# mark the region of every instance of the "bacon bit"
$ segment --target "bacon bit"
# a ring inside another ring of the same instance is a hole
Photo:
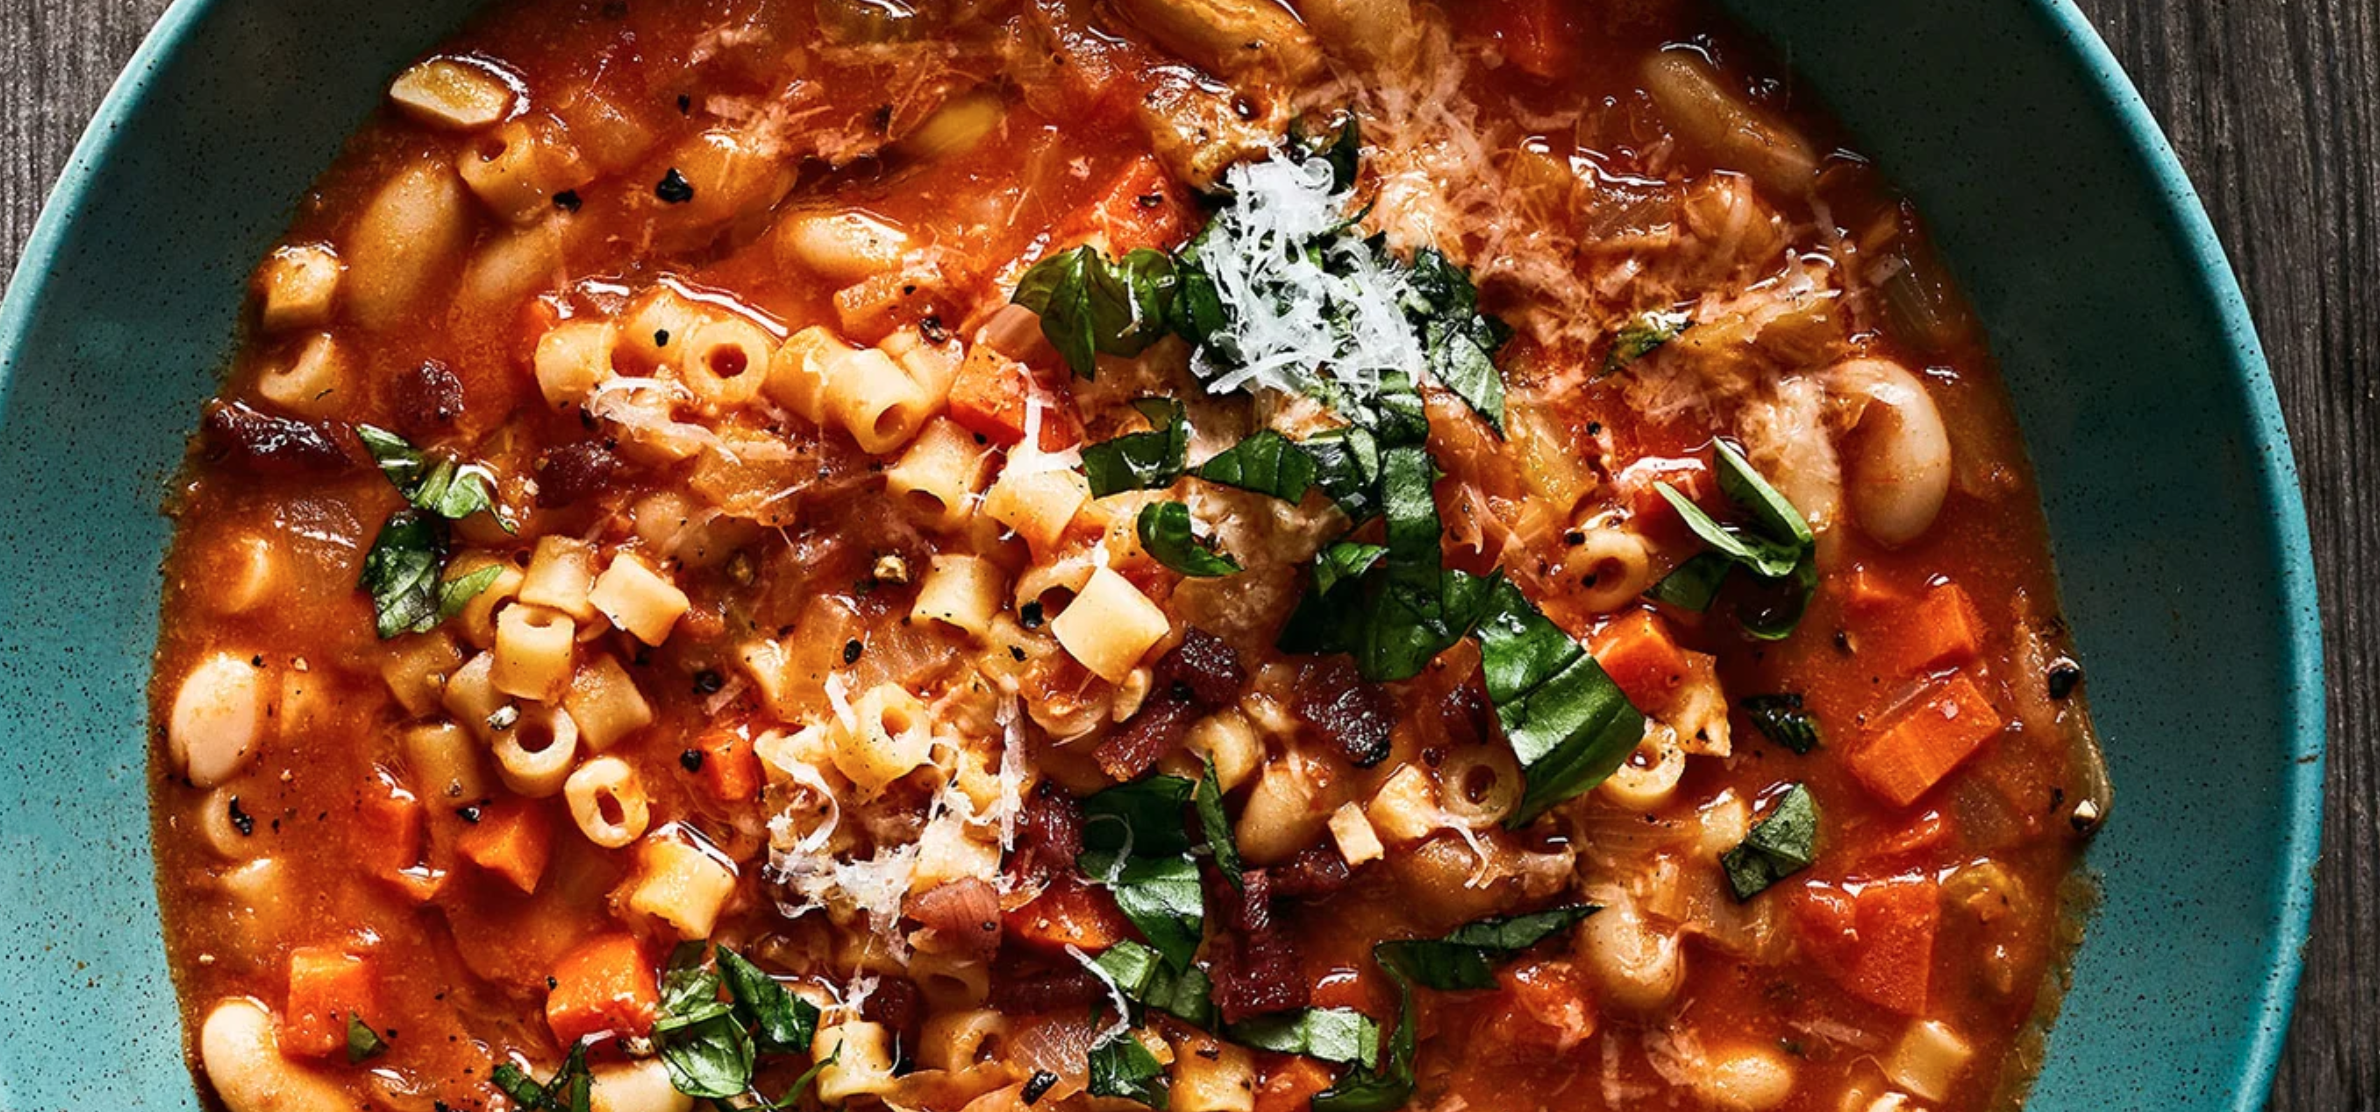
[[[1107,998],[1107,989],[1101,981],[1077,964],[1053,968],[1028,960],[1008,960],[1004,958],[993,965],[989,998],[999,1002],[1000,1011],[1012,1016],[1066,1009],[1078,1009]]]
[[[348,470],[362,462],[359,450],[349,447],[354,435],[343,423],[302,420],[265,414],[243,403],[210,402],[201,421],[205,439],[216,457],[256,471],[275,474],[316,474]]]
[[[1303,975],[1293,940],[1273,921],[1271,903],[1272,887],[1267,869],[1247,870],[1240,887],[1234,888],[1213,869],[1206,871],[1210,904],[1224,908],[1232,932],[1215,935],[1210,944],[1209,975],[1214,984],[1214,999],[1221,1017],[1230,1024],[1252,1016],[1308,1006],[1311,986]]]
[[[1186,698],[1203,708],[1212,709],[1229,705],[1237,699],[1245,683],[1245,671],[1235,650],[1222,638],[1193,626],[1187,628],[1183,640],[1159,659],[1154,670],[1156,682],[1160,687],[1181,692]]]
[[[912,1053],[920,1044],[925,1009],[922,993],[915,983],[903,977],[887,975],[881,978],[874,989],[861,1004],[861,1018],[880,1024],[895,1033],[899,1047],[908,1048]]]
[[[1351,881],[1351,871],[1339,854],[1325,846],[1309,846],[1297,852],[1286,864],[1267,870],[1273,895],[1280,898],[1319,899],[1332,895],[1344,888]]]
[[[419,435],[453,423],[463,413],[465,397],[463,384],[454,372],[437,360],[426,360],[409,371],[398,373],[392,383],[392,402],[396,420],[405,431]]]
[[[1201,711],[1189,701],[1170,691],[1153,699],[1098,745],[1092,754],[1104,773],[1119,783],[1137,779],[1151,769],[1161,758],[1178,749]]]
[[[1447,690],[1438,703],[1439,721],[1447,740],[1457,746],[1481,745],[1496,736],[1492,709],[1479,679],[1475,674],[1471,679]]]
[[[1082,850],[1083,815],[1076,798],[1050,781],[1042,780],[1025,801],[1017,817],[1016,838],[1007,869],[1012,877],[1026,884],[1043,884],[1053,877],[1070,875]]]
[[[1389,755],[1396,710],[1394,699],[1384,686],[1362,680],[1352,660],[1342,655],[1307,662],[1300,668],[1297,697],[1293,709],[1297,716],[1321,732],[1327,742],[1358,767],[1367,768],[1377,765]]]
[[[998,949],[1002,938],[1001,910],[997,893],[989,883],[975,877],[945,883],[908,897],[904,912],[922,926],[916,941],[921,949],[988,956]]]
[[[625,469],[621,458],[602,442],[589,440],[561,445],[547,450],[537,462],[538,489],[536,502],[539,507],[550,509],[566,507],[605,493],[620,480]]]

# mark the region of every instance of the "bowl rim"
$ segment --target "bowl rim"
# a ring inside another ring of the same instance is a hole
[[[2252,1032],[2235,1089],[2235,1106],[2245,1111],[2264,1107],[2293,1015],[2314,903],[2323,819],[2327,704],[2319,596],[2306,513],[2294,452],[2267,360],[2242,289],[2193,182],[2133,81],[2075,0],[2006,0],[2029,7],[2060,40],[2067,60],[2089,78],[2093,104],[2126,136],[2129,158],[2157,187],[2169,235],[2190,262],[2197,280],[2190,284],[2219,322],[2255,446],[2254,469],[2265,501],[2274,513],[2274,560],[2281,572],[2275,587],[2285,633],[2282,674],[2296,677],[2281,730],[2298,755],[2283,777],[2289,820],[2279,837],[2285,875],[2278,886],[2278,917]],[[52,266],[92,203],[92,187],[115,152],[115,133],[145,98],[164,61],[179,51],[191,30],[229,0],[172,0],[126,63],[76,142],[23,245],[0,303],[0,421],[5,421],[9,383],[37,309],[48,300]]]

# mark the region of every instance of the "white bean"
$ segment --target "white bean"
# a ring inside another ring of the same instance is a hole
[[[1872,540],[1896,548],[1921,536],[1936,519],[1947,493],[1952,473],[1951,444],[1941,416],[1921,379],[1893,362],[1861,358],[1840,364],[1828,371],[1828,390],[1849,413],[1844,454],[1847,495],[1855,522]]]
[[[220,651],[201,662],[184,678],[175,698],[168,723],[168,747],[175,764],[197,788],[211,788],[235,776],[254,755],[266,722],[267,702],[262,669],[247,658]]]
[[[900,229],[864,211],[798,213],[787,218],[776,234],[779,261],[800,267],[836,283],[850,283],[896,268],[909,246],[908,236]]]
[[[1684,961],[1679,935],[1673,931],[1665,932],[1653,925],[1632,902],[1619,901],[1588,918],[1580,927],[1579,942],[1587,965],[1595,973],[1611,1001],[1622,1007],[1641,1010],[1658,1007],[1674,997],[1683,981]]]
[[[1793,1067],[1780,1053],[1760,1047],[1745,1047],[1712,1055],[1697,1086],[1708,1101],[1727,1112],[1761,1112],[1778,1107],[1791,1095],[1795,1080]]]
[[[396,172],[371,200],[352,226],[342,252],[349,262],[347,286],[349,309],[363,326],[374,331],[417,324],[429,310],[444,307],[421,302],[439,291],[438,279],[452,271],[468,245],[472,226],[466,192],[451,166],[442,161],[423,160]]]
[[[201,1064],[228,1112],[343,1112],[355,1104],[336,1087],[287,1060],[279,1053],[271,1016],[258,1003],[241,997],[220,1001],[204,1021],[199,1038]]]

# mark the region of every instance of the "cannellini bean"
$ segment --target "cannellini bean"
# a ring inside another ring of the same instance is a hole
[[[399,170],[381,187],[354,222],[342,252],[349,261],[346,289],[348,304],[357,321],[372,331],[417,324],[427,308],[418,300],[437,291],[438,279],[450,272],[461,259],[470,239],[471,219],[466,192],[452,167],[443,161],[423,160]]]
[[[1613,1003],[1632,1009],[1652,1009],[1674,998],[1683,980],[1684,959],[1678,934],[1657,929],[1632,902],[1619,901],[1590,917],[1580,926],[1579,941],[1585,963],[1596,976]]]
[[[1877,359],[1858,359],[1839,364],[1826,373],[1829,393],[1848,414],[1845,448],[1846,492],[1853,518],[1868,537],[1889,548],[1915,540],[1930,527],[1942,507],[1952,475],[1951,445],[1941,415],[1920,379],[1895,363]]]
[[[694,1099],[676,1091],[669,1079],[667,1069],[659,1059],[647,1059],[640,1061],[592,1066],[589,1099],[592,1112],[691,1112]]]
[[[1794,1084],[1793,1066],[1777,1051],[1755,1046],[1720,1052],[1711,1055],[1696,1083],[1701,1095],[1718,1108],[1730,1112],[1761,1112],[1778,1107],[1791,1095]]]
[[[1127,17],[1167,48],[1214,74],[1233,80],[1247,74],[1299,81],[1320,69],[1321,55],[1315,38],[1289,11],[1270,0],[1119,0],[1118,6]]]
[[[1800,196],[1809,192],[1815,180],[1817,158],[1808,141],[1787,125],[1722,86],[1718,75],[1698,56],[1682,49],[1657,52],[1646,64],[1643,75],[1646,90],[1684,140],[1706,153],[1721,168],[1742,172],[1776,196]]]
[[[175,698],[168,723],[168,747],[174,762],[195,786],[209,789],[235,776],[253,756],[266,724],[267,702],[264,671],[249,658],[221,651],[203,660],[185,676]]]
[[[1410,0],[1304,0],[1297,6],[1314,33],[1331,51],[1345,55],[1374,68],[1393,71],[1411,64],[1420,51],[1424,23],[1416,18]]]
[[[906,232],[864,211],[853,210],[838,212],[812,212],[789,215],[776,232],[775,246],[778,259],[785,265],[800,267],[832,282],[849,283],[896,268],[910,245]]]
[[[232,1112],[342,1112],[355,1104],[337,1087],[284,1058],[279,1052],[271,1016],[253,1000],[234,998],[221,1001],[204,1021],[199,1038],[200,1061],[220,1100]]]

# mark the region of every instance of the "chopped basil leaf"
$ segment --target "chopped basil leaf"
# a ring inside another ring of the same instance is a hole
[[[1103,952],[1093,961],[1129,1001],[1167,1013],[1204,1029],[1213,1025],[1212,983],[1204,971],[1193,967],[1176,972],[1155,950],[1135,941],[1122,939]]]
[[[1380,512],[1377,488],[1380,475],[1380,457],[1378,440],[1370,430],[1358,426],[1317,434],[1298,445],[1315,462],[1315,480],[1353,523],[1360,524]]]
[[[1315,482],[1316,464],[1314,457],[1278,431],[1267,429],[1254,433],[1200,465],[1195,472],[1203,480],[1267,495],[1292,503],[1300,501]]]
[[[1094,497],[1104,497],[1125,491],[1159,489],[1169,486],[1184,473],[1189,431],[1182,404],[1174,399],[1151,397],[1136,400],[1133,404],[1148,420],[1152,430],[1122,435],[1081,449],[1083,467]]]
[[[1184,503],[1165,501],[1145,504],[1137,515],[1136,529],[1141,546],[1163,565],[1183,575],[1196,578],[1211,578],[1232,575],[1244,569],[1237,561],[1194,535],[1190,510]]]
[[[799,997],[742,956],[723,945],[716,948],[717,962],[739,1019],[754,1028],[756,1048],[763,1053],[806,1053],[812,1044],[819,1012],[814,1004]]]
[[[1593,788],[1615,771],[1643,738],[1644,718],[1593,658],[1575,640],[1536,611],[1515,585],[1499,580],[1494,605],[1479,627],[1482,671],[1491,702],[1527,781],[1521,802],[1507,825],[1523,826],[1554,805]]]
[[[1356,1010],[1344,1008],[1318,1008],[1261,1016],[1231,1026],[1227,1033],[1233,1041],[1261,1050],[1315,1058],[1336,1063],[1369,1066],[1377,1061],[1380,1048],[1380,1031],[1378,1022]]]
[[[1378,944],[1375,957],[1384,968],[1416,984],[1441,991],[1480,990],[1496,988],[1495,965],[1578,923],[1600,909],[1591,905],[1573,905],[1517,916],[1482,919],[1466,925],[1438,940],[1405,940]]]
[[[1631,363],[1676,338],[1692,327],[1692,317],[1685,312],[1655,310],[1638,314],[1618,330],[1603,365],[1601,374],[1608,375],[1618,372]]]
[[[442,606],[439,577],[447,552],[447,527],[443,521],[414,509],[401,509],[389,515],[363,560],[358,586],[373,599],[378,638],[386,640],[408,632],[426,632],[440,621]]]
[[[453,619],[474,599],[483,592],[499,578],[503,570],[502,565],[491,565],[460,577],[442,581],[438,590],[438,621],[442,622]]]
[[[1492,355],[1509,336],[1500,323],[1477,313],[1477,292],[1469,277],[1436,249],[1426,248],[1416,251],[1406,278],[1406,310],[1421,332],[1429,376],[1472,408],[1502,436],[1506,394]]]
[[[1235,886],[1243,885],[1244,872],[1233,831],[1223,805],[1223,792],[1215,765],[1211,757],[1202,757],[1203,772],[1193,795],[1193,806],[1209,851],[1219,871]]]
[[[1386,546],[1357,542],[1340,541],[1330,544],[1317,554],[1313,569],[1313,587],[1318,594],[1328,596],[1342,583],[1359,579],[1388,552]]]
[[[1166,254],[1143,247],[1116,261],[1086,244],[1041,260],[1021,278],[1011,300],[1040,314],[1043,333],[1078,376],[1093,378],[1098,353],[1126,356],[1137,355],[1166,332],[1178,283],[1173,262]]]
[[[482,512],[490,512],[508,533],[518,528],[497,510],[492,472],[480,464],[461,465],[444,456],[435,460],[395,433],[369,425],[359,425],[357,433],[381,471],[414,507],[454,521]]]
[[[675,1090],[699,1098],[724,1098],[740,1095],[749,1089],[754,1069],[754,1045],[730,1003],[720,999],[722,976],[705,961],[706,944],[688,941],[675,948],[660,980],[660,1015],[652,1029],[658,1050]]]
[[[1721,861],[1737,901],[1745,901],[1782,879],[1807,867],[1813,861],[1819,814],[1813,797],[1804,784],[1795,784],[1777,798],[1768,815],[1755,824],[1742,843],[1723,854]]]
[[[491,1081],[512,1100],[520,1112],[590,1112],[592,1080],[586,1061],[587,1041],[581,1040],[573,1045],[564,1063],[552,1079],[541,1085],[510,1063],[497,1064],[491,1071]]]
[[[1203,250],[1210,240],[1211,224],[1174,253],[1176,292],[1167,318],[1171,329],[1195,347],[1213,350],[1215,338],[1229,327],[1230,316],[1219,289],[1202,260]]]
[[[1712,552],[1698,553],[1680,564],[1645,593],[1649,599],[1696,613],[1707,611],[1726,579],[1736,566],[1728,557]]]
[[[1128,1099],[1162,1111],[1168,1106],[1169,1092],[1164,1071],[1154,1056],[1130,1030],[1113,1033],[1093,1044],[1089,1050],[1087,1091],[1092,1095]]]
[[[1770,740],[1798,754],[1806,754],[1821,746],[1822,739],[1819,727],[1814,717],[1805,710],[1802,696],[1794,692],[1748,696],[1739,701],[1739,706],[1760,732]]]
[[[346,1057],[349,1064],[357,1064],[384,1053],[387,1048],[387,1042],[381,1035],[363,1021],[359,1014],[350,1012],[346,1030]]]
[[[1657,484],[1658,491],[1710,551],[1689,560],[1647,593],[1660,600],[1689,609],[1705,610],[1732,568],[1740,567],[1758,579],[1751,598],[1738,608],[1738,619],[1747,633],[1762,640],[1783,640],[1797,625],[1817,584],[1814,534],[1796,508],[1758,474],[1741,452],[1721,440],[1714,446],[1720,491],[1751,520],[1742,526],[1721,523],[1682,493],[1665,483]]]
[[[1392,974],[1400,993],[1399,1019],[1387,1043],[1385,1060],[1377,1067],[1360,1063],[1312,1100],[1312,1112],[1392,1112],[1405,1106],[1415,1088],[1416,1018],[1412,984]]]
[[[1083,848],[1076,865],[1093,881],[1110,889],[1124,913],[1175,970],[1187,969],[1201,940],[1204,921],[1203,893],[1183,812],[1195,791],[1195,782],[1180,777],[1155,775],[1095,793],[1084,799]]]

